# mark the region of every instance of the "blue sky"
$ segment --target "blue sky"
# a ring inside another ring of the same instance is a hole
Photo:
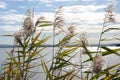
[[[63,6],[64,6],[63,8],[64,10],[63,11],[64,15],[63,16],[68,23],[75,24],[76,32],[87,32],[89,36],[90,42],[91,42],[97,38],[99,37],[99,35],[95,35],[100,32],[102,25],[99,25],[103,23],[104,13],[105,15],[105,10],[104,10],[108,4],[110,0],[0,0],[0,35],[8,34],[12,34],[17,31],[21,28],[24,16],[25,13],[27,9],[32,9],[35,4],[36,4],[34,11],[35,12],[35,16],[34,20],[36,21],[37,18],[41,16],[44,16],[48,19],[52,21],[54,18],[55,11],[56,11],[58,7]],[[120,2],[119,0],[114,0],[116,5],[116,10],[115,15],[117,22],[118,23],[113,26],[118,27],[119,27],[120,23],[120,8],[119,10],[120,4],[119,6]],[[4,37],[0,36],[0,44],[13,44],[13,38],[9,37]],[[46,28],[45,29],[46,33],[48,33],[53,29],[48,27]],[[112,32],[115,34],[120,34],[120,31],[116,32]]]

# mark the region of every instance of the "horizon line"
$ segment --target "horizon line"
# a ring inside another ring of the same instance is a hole
[[[73,47],[80,47],[82,45],[74,44],[70,44],[58,45],[47,44],[43,44],[38,47],[58,47],[62,46]],[[19,45],[6,44],[0,44],[0,48],[6,48],[17,47]],[[120,44],[116,44],[118,43],[114,44],[102,44],[100,45],[101,47],[106,46],[117,46],[115,47],[120,46]],[[97,44],[91,44],[87,47],[97,47],[99,45]]]

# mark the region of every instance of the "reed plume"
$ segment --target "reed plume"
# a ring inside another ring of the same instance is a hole
[[[114,13],[115,9],[115,5],[114,2],[111,2],[108,6],[106,10],[105,19],[104,21],[105,23],[114,22],[116,21],[114,15],[115,17]]]
[[[97,74],[101,72],[102,70],[103,64],[103,60],[101,55],[99,55],[95,56],[95,58],[93,60],[93,70],[92,71]]]
[[[34,26],[33,17],[33,13],[29,8],[26,13],[26,16],[23,23],[23,28],[13,34],[15,43],[17,43],[18,40],[22,41],[22,37],[26,37],[25,38],[32,36],[34,33],[36,28]]]
[[[111,2],[106,9],[106,12],[105,17],[103,21],[104,21],[103,24],[103,25],[100,36],[98,44],[97,53],[101,52],[100,51],[101,43],[103,34],[105,31],[105,27],[109,26],[106,24],[110,23],[114,23],[116,21],[114,15],[115,7],[114,2]],[[96,53],[96,55],[97,55],[97,54]]]
[[[67,32],[68,36],[71,36],[75,34],[75,26],[70,25],[67,29]]]
[[[35,29],[33,19],[33,13],[29,8],[26,13],[26,17],[23,23],[23,34],[26,36],[32,36],[35,31]]]
[[[14,36],[14,40],[15,44],[17,44],[19,39],[21,41],[22,40],[22,36],[23,34],[21,30],[17,32],[16,32],[12,35]]]
[[[87,34],[88,33],[85,32],[81,33],[80,38],[81,46],[86,45],[84,46],[89,46],[87,38]]]

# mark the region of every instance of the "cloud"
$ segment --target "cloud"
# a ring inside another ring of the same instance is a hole
[[[64,13],[63,16],[65,20],[65,21],[68,25],[73,24],[75,25],[76,31],[77,32],[85,32],[92,33],[96,33],[100,32],[103,25],[102,25],[104,21],[103,20],[105,16],[105,12],[89,12],[85,13]],[[43,16],[44,16],[49,20],[53,21],[54,19],[54,13],[46,13],[48,12],[44,13],[44,12],[40,14]],[[119,28],[120,20],[120,15],[119,14],[115,14],[117,15],[115,16],[117,20],[117,24],[115,23],[116,24],[109,26],[111,27],[115,27]],[[44,30],[47,31],[52,31],[52,27],[45,27]],[[37,15],[36,20],[38,17]]]
[[[4,15],[0,15],[0,19],[2,23],[3,21],[5,25],[5,22],[7,24],[13,22],[11,23],[15,22],[13,23],[18,23],[22,22],[23,18],[24,15],[20,14],[11,13],[7,13]],[[13,11],[13,10],[12,9],[12,11]]]
[[[76,5],[72,6],[67,6],[62,8],[67,12],[89,12],[98,10],[103,9],[107,6],[105,5],[96,5],[98,6],[94,5]]]
[[[19,8],[23,9],[27,7],[24,6],[20,6]]]
[[[104,13],[100,12],[102,13],[98,12],[100,13],[93,12],[89,12],[91,13],[83,13],[85,14],[81,13],[67,13],[62,16],[65,18],[65,22],[69,25],[71,24],[75,24],[76,28],[76,30],[80,31],[78,32],[84,31],[91,32],[95,32],[93,33],[100,31],[100,30],[102,26],[98,24],[102,24],[103,23]],[[22,23],[23,19],[23,15],[19,15],[19,18],[18,15],[13,15],[16,17],[14,17],[10,15],[5,17],[4,17],[6,21],[5,23],[8,24],[14,24],[20,22]],[[53,21],[54,19],[54,17],[55,13],[45,12],[41,12],[43,13],[36,13],[34,20],[35,21],[41,16],[47,17],[45,18],[48,20]],[[52,31],[52,27],[45,27],[44,30],[47,31]]]
[[[4,24],[9,25],[13,25],[17,23],[14,21],[8,21],[6,22],[1,22]]]
[[[7,0],[10,1],[14,1],[21,2],[25,0]]]
[[[51,12],[39,12],[35,14],[35,20],[34,18],[35,22],[39,17],[43,16],[48,20],[53,21],[54,19],[55,13]]]
[[[10,12],[15,13],[18,11],[16,10],[11,9],[10,11],[9,9]]]
[[[98,24],[99,24],[103,22],[104,14],[104,12],[88,12],[86,13],[64,13],[64,16],[65,20],[69,22],[69,23],[73,23],[86,24],[93,24],[91,25],[95,24],[93,25]]]
[[[0,29],[4,31],[19,31],[21,27],[17,25],[11,26],[13,25],[3,25],[5,26],[0,26]]]
[[[53,1],[60,2],[64,2],[75,1],[80,1],[78,0],[55,0]]]
[[[80,0],[83,1],[94,1],[92,0]]]
[[[0,9],[5,9],[8,4],[7,4],[4,2],[0,2]]]
[[[78,25],[76,28],[76,32],[80,33],[81,32],[94,33],[99,33],[101,30],[102,26],[100,25],[94,25],[82,24],[83,25]]]
[[[102,9],[100,10],[105,10],[103,9],[107,6],[103,5],[75,5],[73,6],[63,6],[63,13],[64,15],[63,16],[67,22],[68,23],[74,23],[78,25],[83,24],[95,25],[103,23],[103,20],[105,12],[98,12],[96,11]]]
[[[47,3],[60,2],[65,2],[76,1],[80,1],[78,0],[37,0],[35,1],[39,1],[43,3]],[[36,0],[34,0],[28,0],[28,2],[32,2]]]
[[[50,4],[45,4],[46,7],[52,7],[54,5]]]
[[[36,0],[38,2],[39,1],[43,3],[52,3],[54,1],[50,0]],[[28,0],[28,2],[32,2],[35,1],[35,0]]]
[[[82,6],[78,5],[75,5],[77,6],[68,6],[70,7],[66,6],[62,8],[65,10],[63,12],[63,17],[65,18],[65,22],[69,25],[71,24],[75,24],[76,28],[76,30],[80,32],[83,31],[91,32],[92,33],[99,32],[102,26],[100,24],[104,23],[103,22],[105,12],[97,12],[94,10],[103,9],[103,7],[105,7],[104,5],[92,6],[93,9],[90,8],[89,12],[88,10],[85,9],[87,8],[82,9],[82,13],[78,8]],[[20,23],[22,24],[23,20],[23,16],[25,15],[19,14],[11,13],[13,14],[2,15],[1,14],[0,19],[2,22],[3,20],[6,25],[5,26],[9,24],[13,24],[11,25],[15,24]],[[55,13],[51,12],[35,12],[35,16],[34,21],[36,21],[40,16],[44,16],[45,17],[49,20],[52,21],[54,20]],[[120,15],[116,13],[115,15],[117,16],[115,16],[117,19],[117,23],[119,23],[120,21]],[[52,31],[52,27],[47,27],[43,29],[47,32],[48,31]],[[91,6],[92,5],[88,5],[87,7]],[[84,7],[86,7],[85,5]],[[12,27],[11,29],[13,29]],[[16,30],[15,28],[14,30]]]

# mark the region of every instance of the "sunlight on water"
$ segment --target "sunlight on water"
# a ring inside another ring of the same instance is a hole
[[[73,64],[78,65],[78,67],[70,66],[62,68],[66,71],[70,71],[74,69],[77,71],[79,70],[79,73],[76,75],[81,76],[81,72],[87,71],[91,70],[91,67],[92,63],[88,62],[90,63],[83,63],[82,66],[83,64],[82,69],[80,65],[81,65],[81,55],[82,57],[82,62],[86,60],[87,58],[88,60],[88,56],[84,54],[83,55],[79,54],[78,54],[71,60],[71,64],[72,62]],[[120,58],[114,54],[106,56],[102,59],[104,59],[104,67],[102,68],[107,68],[108,66],[113,65],[119,62],[120,60]],[[13,48],[0,48],[0,56],[1,54],[0,59],[0,65],[1,65],[0,68],[2,68],[2,65],[1,64],[3,64],[5,60],[7,57],[6,51],[7,52],[8,50],[8,52]],[[48,47],[40,54],[43,55],[47,54],[48,55],[44,57],[44,59],[46,62],[50,60],[52,57],[52,48],[50,47]],[[31,71],[37,72],[41,74],[38,74],[34,77],[37,79],[35,80],[40,79],[38,80],[43,79],[45,78],[45,74],[42,72],[44,72],[41,66],[32,70]],[[96,51],[97,49],[97,47],[89,47],[88,49],[92,51]],[[35,62],[33,64],[39,63],[42,61],[40,59]],[[112,49],[118,48],[116,47],[109,47]],[[80,51],[76,51],[75,53],[79,52]],[[50,66],[50,63],[47,65]],[[101,51],[105,51],[103,50],[101,49]],[[54,49],[57,50],[57,49],[58,48]],[[1,69],[0,71],[1,73]]]

